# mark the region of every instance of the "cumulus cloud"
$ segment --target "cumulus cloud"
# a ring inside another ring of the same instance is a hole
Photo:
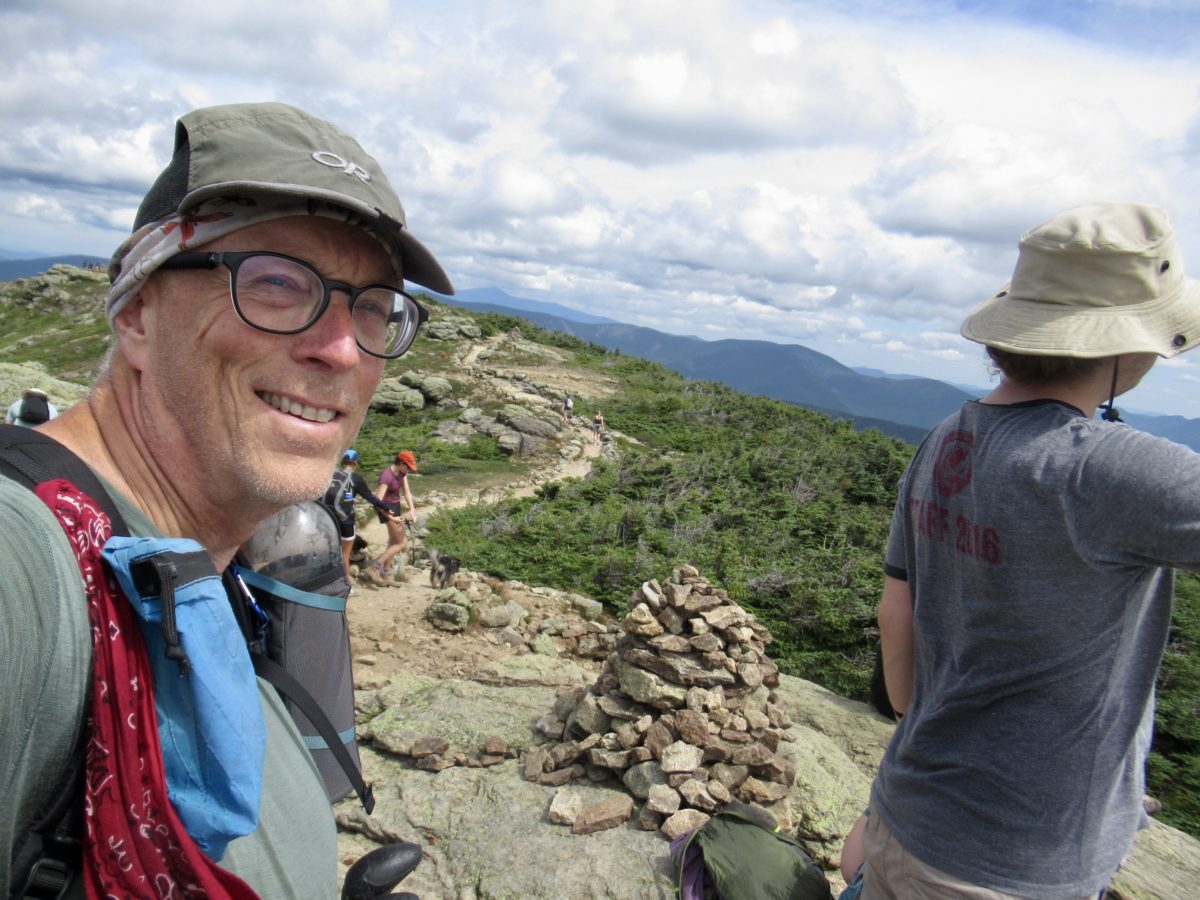
[[[1139,199],[1175,209],[1186,255],[1200,261],[1200,221],[1181,200],[1200,190],[1200,66],[1194,53],[1200,22],[1184,0],[1018,0],[969,8],[952,0],[756,0],[692,0],[501,3],[496,0],[449,0],[434,7],[375,0],[347,6],[332,0],[296,0],[285,13],[244,0],[208,0],[203,7],[203,40],[180,11],[145,0],[7,0],[0,15],[0,246],[106,254],[123,238],[141,195],[170,155],[174,118],[196,105],[270,99],[296,103],[345,127],[381,162],[405,204],[411,225],[462,287],[494,286],[671,332],[798,341],[849,356],[842,361],[963,380],[977,377],[979,354],[956,334],[964,313],[1008,280],[1020,232],[1063,207],[1099,199]],[[1171,32],[1148,53],[1143,19]],[[1161,367],[1161,379],[1194,377],[1186,362]]]
[[[705,153],[750,153],[780,146],[824,145],[836,134],[836,143],[882,140],[907,127],[910,112],[906,98],[872,46],[849,35],[813,32],[783,18],[759,21],[747,17],[740,8],[721,2],[669,2],[629,6],[619,27],[608,27],[585,16],[582,25],[589,37],[585,49],[556,69],[565,89],[549,126],[569,150],[622,159],[641,165],[670,164]],[[675,28],[674,23],[699,16],[709,24],[704,28]],[[628,40],[630,32],[655,35],[642,45]],[[573,14],[569,27],[574,31],[581,26]]]

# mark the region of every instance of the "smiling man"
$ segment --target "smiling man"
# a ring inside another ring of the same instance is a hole
[[[134,535],[194,539],[221,572],[260,521],[291,503],[318,496],[361,423],[386,361],[405,353],[426,313],[402,289],[405,279],[447,294],[453,289],[435,258],[408,232],[403,207],[375,161],[338,128],[292,107],[268,102],[201,109],[184,116],[177,125],[174,157],[140,205],[133,234],[112,257],[107,312],[113,332],[112,350],[87,400],[39,429],[81,457],[108,483],[115,505]],[[38,496],[7,478],[0,478],[0,678],[6,689],[0,703],[0,883],[10,884],[23,839],[52,804],[96,708],[129,685],[138,694],[138,678],[109,671],[92,644],[120,629],[97,613],[64,528]],[[251,798],[249,832],[220,844],[218,881],[230,896],[329,897],[336,893],[336,841],[333,820],[317,770],[276,695],[259,686],[263,721],[259,796]],[[168,877],[183,894],[193,873],[173,858],[188,835],[120,808],[115,819],[136,819],[129,840],[148,843],[141,856],[105,830],[106,772],[98,738],[86,731],[90,743],[83,881],[91,891],[139,896]],[[209,784],[207,797],[220,797],[227,785]]]

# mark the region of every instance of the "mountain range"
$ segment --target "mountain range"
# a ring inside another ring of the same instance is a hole
[[[798,344],[780,344],[768,341],[729,339],[710,341],[691,336],[681,336],[627,324],[550,302],[512,296],[497,288],[465,289],[453,297],[439,297],[444,303],[523,318],[548,329],[569,333],[598,345],[662,364],[690,378],[721,382],[741,391],[799,404],[834,418],[849,419],[860,429],[871,428],[916,444],[930,428],[966,401],[983,395],[988,388],[949,384],[935,379],[846,366],[827,355]],[[1130,426],[1175,441],[1200,452],[1200,419],[1122,412],[1122,417]],[[57,263],[106,266],[108,260],[80,253],[24,259],[0,248],[0,281],[37,275]]]
[[[798,344],[781,344],[758,340],[728,339],[709,341],[690,336],[678,336],[585,313],[558,304],[513,297],[497,288],[465,290],[443,302],[524,318],[542,327],[568,333],[613,350],[657,362],[689,378],[721,382],[738,390],[799,404],[830,416],[853,420],[857,428],[871,428],[917,444],[928,430],[967,401],[984,395],[986,388],[970,389],[919,376],[901,376],[851,369],[827,355]],[[1122,412],[1122,417],[1130,426],[1181,443],[1200,452],[1200,420]]]

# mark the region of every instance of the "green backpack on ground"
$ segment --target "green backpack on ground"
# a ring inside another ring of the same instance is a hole
[[[795,840],[786,835],[765,811],[733,800],[701,827],[672,841],[671,852],[676,893],[683,900],[832,900],[830,886],[822,870]]]

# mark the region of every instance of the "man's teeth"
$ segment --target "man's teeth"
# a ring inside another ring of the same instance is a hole
[[[281,411],[306,420],[323,423],[331,420],[336,414],[335,410],[326,408],[319,409],[315,407],[303,405],[296,401],[279,395],[264,392],[260,395],[273,407]]]

